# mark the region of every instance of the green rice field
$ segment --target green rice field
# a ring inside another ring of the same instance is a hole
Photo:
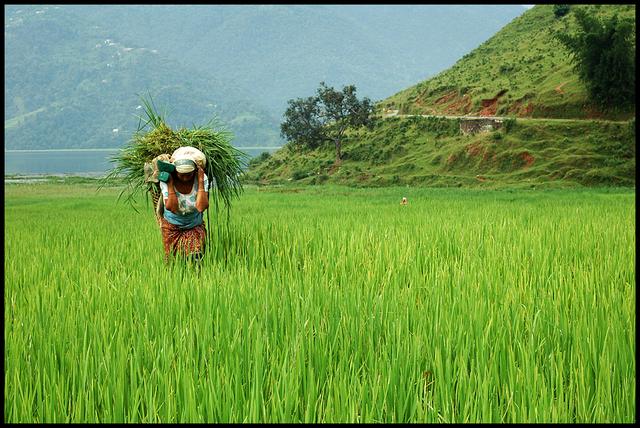
[[[635,423],[636,382],[635,189],[491,190],[452,188],[247,187],[232,206],[229,218],[211,212],[213,239],[199,269],[185,263],[164,264],[161,235],[150,207],[140,200],[138,213],[117,198],[120,188],[106,188],[97,193],[95,184],[5,184],[4,333],[4,423],[264,422],[589,423]]]

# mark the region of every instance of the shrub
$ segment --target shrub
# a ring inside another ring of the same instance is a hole
[[[295,170],[292,174],[292,179],[295,180],[300,180],[305,178],[309,175],[307,171],[301,170]]]
[[[248,167],[251,168],[255,167],[261,164],[271,158],[271,154],[267,152],[262,152],[261,154],[251,159],[248,163]]]
[[[515,128],[516,122],[516,118],[514,117],[508,117],[510,118],[506,118],[503,122],[503,127],[506,133],[507,132],[508,132]]]
[[[553,11],[556,18],[560,18],[566,15],[570,10],[570,5],[566,4],[557,4],[553,6]]]

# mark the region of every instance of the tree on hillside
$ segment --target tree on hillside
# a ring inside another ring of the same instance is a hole
[[[568,4],[555,4],[553,7],[554,15],[558,18],[560,18],[564,16],[568,13],[570,9],[570,5]]]
[[[577,73],[586,86],[593,100],[605,108],[627,106],[635,102],[635,56],[634,23],[629,20],[619,19],[616,15],[601,21],[584,9],[574,9],[573,13],[579,30],[573,35],[565,33],[556,33],[555,37],[569,50]]]
[[[326,142],[331,142],[335,145],[336,155],[336,164],[340,162],[342,141],[345,131],[350,128],[355,128],[363,126],[371,127],[373,123],[373,105],[369,99],[365,97],[359,101],[356,96],[356,87],[352,85],[345,86],[342,91],[338,91],[322,82],[315,96],[287,101],[289,105],[285,113],[285,121],[281,125],[281,133],[282,137],[296,144],[310,148],[315,148]]]

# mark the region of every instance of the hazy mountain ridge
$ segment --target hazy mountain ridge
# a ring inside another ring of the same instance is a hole
[[[28,12],[22,7],[23,12],[16,23],[6,18],[5,83],[5,148],[81,148],[122,146],[139,123],[134,116],[142,113],[140,95],[152,94],[159,110],[169,109],[166,120],[173,126],[201,125],[215,117],[231,128],[236,137],[234,143],[244,146],[266,146],[282,144],[274,129],[279,124],[264,108],[241,96],[241,90],[184,67],[177,61],[165,58],[156,50],[130,44],[115,38],[99,26],[80,25],[73,17],[53,8],[41,9],[35,7]]]
[[[122,146],[137,123],[131,118],[140,102],[136,94],[152,92],[159,104],[170,108],[169,122],[186,126],[201,123],[215,114],[235,132],[237,145],[269,146],[282,144],[278,126],[288,99],[312,95],[321,79],[334,86],[355,83],[360,97],[381,98],[416,81],[412,76],[427,76],[468,51],[524,10],[518,6],[475,7],[451,6],[349,6],[227,5],[155,6],[103,5],[25,6],[5,6],[5,139],[7,148],[96,147]],[[439,22],[456,15],[456,24],[451,24],[452,33],[438,39],[423,31],[443,25],[425,20],[431,16]],[[465,35],[455,31],[456,25],[468,30]]]
[[[386,6],[376,5],[223,5],[215,6],[193,5],[177,7],[171,6],[96,6],[67,6],[76,14],[102,21],[115,33],[124,34],[186,64],[216,76],[227,76],[265,105],[275,110],[276,115],[282,115],[288,99],[311,95],[321,79],[332,85],[356,84],[361,95],[381,99],[451,65],[460,57],[487,39],[512,19],[526,10],[519,5],[490,6],[486,5],[459,6],[417,5]]]

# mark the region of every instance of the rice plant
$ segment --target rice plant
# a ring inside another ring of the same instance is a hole
[[[222,199],[228,210],[232,200],[242,193],[241,174],[248,159],[246,154],[231,145],[232,133],[225,128],[213,118],[207,124],[190,128],[181,128],[175,131],[167,125],[165,117],[159,113],[150,95],[148,99],[142,97],[145,117],[139,117],[138,127],[132,138],[120,153],[113,156],[110,161],[116,165],[101,182],[100,189],[117,178],[123,178],[126,185],[118,197],[126,196],[125,200],[133,204],[137,195],[141,192],[150,192],[153,184],[145,181],[144,165],[162,154],[171,154],[181,146],[192,146],[203,152],[207,160],[205,172],[213,185],[210,191],[210,197],[214,198],[216,211],[218,207],[218,198]]]
[[[95,194],[91,185],[5,185],[5,347],[4,420],[8,423],[45,423],[330,422],[399,423],[634,423],[636,410],[635,327],[635,197],[634,190],[504,191],[399,188],[359,189],[340,187],[247,187],[235,205],[229,226],[212,242],[199,270],[181,263],[165,267],[160,235],[152,213],[114,204],[117,187]]]

